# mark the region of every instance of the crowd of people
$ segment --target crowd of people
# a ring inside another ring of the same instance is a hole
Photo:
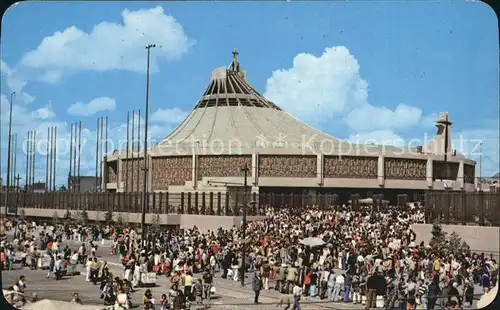
[[[416,235],[411,229],[411,224],[423,222],[424,217],[422,207],[412,206],[405,209],[388,207],[376,211],[369,207],[354,210],[349,206],[338,206],[326,208],[311,206],[303,209],[267,208],[265,220],[249,222],[244,235],[242,228],[220,229],[213,231],[202,231],[196,227],[186,229],[149,231],[144,241],[133,227],[120,228],[111,226],[71,227],[54,228],[50,234],[45,233],[40,236],[42,250],[48,251],[51,256],[49,275],[53,271],[57,279],[65,261],[71,264],[83,263],[86,271],[86,281],[100,285],[101,297],[106,304],[112,304],[119,308],[131,307],[130,295],[141,282],[141,274],[153,272],[168,277],[170,286],[157,301],[150,290],[145,291],[142,302],[147,310],[155,307],[181,309],[193,304],[207,304],[215,290],[214,277],[240,282],[243,272],[248,273],[257,305],[262,290],[277,290],[281,295],[279,306],[298,310],[302,302],[338,302],[358,304],[365,308],[408,309],[454,309],[471,307],[475,298],[474,287],[481,286],[484,294],[498,283],[498,264],[492,256],[472,252],[466,248],[451,248],[435,243],[415,243]],[[3,244],[0,250],[3,268],[10,268],[9,258],[16,245],[26,254],[22,257],[32,257],[37,250],[33,238],[26,235],[31,227],[20,227],[18,237],[8,246]],[[95,256],[96,242],[101,236],[112,240],[111,252],[117,255],[123,265],[123,273],[119,276],[111,274],[106,264]],[[62,237],[84,242],[77,251],[58,248]],[[33,268],[37,267],[26,260],[25,264]]]

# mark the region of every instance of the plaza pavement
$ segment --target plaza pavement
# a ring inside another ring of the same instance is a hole
[[[2,272],[3,287],[5,288],[15,283],[21,275],[25,275],[27,287],[26,293],[30,295],[36,293],[41,298],[70,301],[74,292],[78,292],[84,304],[94,304],[101,305],[99,286],[85,282],[85,271],[83,266],[79,265],[78,269],[83,274],[76,276],[69,276],[57,281],[52,278],[46,278],[47,270],[32,270],[24,268],[7,271]],[[254,294],[251,287],[252,274],[248,273],[244,287],[238,282],[220,278],[220,273],[217,273],[214,281],[217,292],[209,303],[211,309],[275,309],[282,295],[273,290],[261,291],[258,305],[253,304]],[[106,241],[103,245],[99,242],[99,247],[96,253],[100,260],[108,261],[109,269],[113,274],[121,277],[124,269],[118,261],[118,256],[110,254],[110,243]],[[304,298],[301,309],[355,309],[355,305],[339,303],[327,303],[314,299]],[[168,293],[169,287],[169,279],[164,276],[158,276],[156,287],[150,288],[156,300],[164,293]],[[146,288],[139,288],[132,296],[132,304],[138,305]],[[60,244],[63,249],[67,243],[72,250],[76,250],[81,243],[69,240]],[[274,282],[270,281],[270,287],[274,287]],[[202,275],[194,275],[198,277]]]

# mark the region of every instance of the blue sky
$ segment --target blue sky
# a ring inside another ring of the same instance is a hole
[[[2,19],[1,49],[2,69],[2,111],[11,91],[16,91],[15,130],[22,139],[30,128],[37,128],[41,139],[46,135],[46,128],[52,124],[59,126],[61,138],[69,132],[68,123],[81,119],[86,129],[84,135],[90,141],[94,135],[96,118],[108,115],[112,139],[124,139],[126,111],[140,108],[144,112],[146,43],[156,43],[160,47],[152,51],[154,72],[151,76],[150,109],[152,139],[162,139],[189,112],[206,87],[212,69],[230,64],[232,49],[237,48],[249,81],[255,88],[292,114],[339,138],[364,140],[373,139],[381,143],[398,139],[422,139],[426,133],[433,137],[435,114],[446,110],[454,123],[452,134],[467,138],[466,147],[454,146],[464,153],[470,153],[476,140],[484,140],[483,175],[494,174],[498,169],[498,88],[499,82],[497,21],[494,12],[486,4],[455,1],[451,3],[425,2],[226,2],[190,2],[186,3],[130,2],[21,3],[9,9]],[[94,151],[89,145],[83,156],[85,171],[92,171]],[[67,156],[61,155],[57,182],[62,184],[67,166]],[[6,118],[2,115],[2,153],[6,155]],[[43,166],[39,165],[36,179],[44,179]],[[24,164],[19,160],[19,172]]]

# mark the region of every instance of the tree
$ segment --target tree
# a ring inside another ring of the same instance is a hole
[[[150,226],[150,230],[151,234],[155,234],[155,233],[160,231],[161,227],[160,221],[160,217],[159,214],[155,213],[152,217],[152,221]]]
[[[26,216],[26,214],[24,208],[20,208],[19,218],[20,220],[24,220]]]
[[[78,215],[78,221],[80,225],[85,226],[86,226],[89,221],[89,217],[87,212],[84,208]]]
[[[53,224],[54,226],[59,224],[60,220],[57,212],[55,211],[54,210],[53,217]]]
[[[464,253],[469,253],[470,249],[469,245],[464,241],[462,239],[458,233],[457,232],[453,232],[449,237],[447,240],[447,249],[448,253],[452,253],[452,254],[456,255]]]
[[[66,213],[65,213],[63,218],[65,223],[68,224],[72,222],[73,220],[72,215],[69,209],[68,210],[67,208]]]
[[[107,224],[112,225],[114,221],[113,217],[113,213],[112,210],[109,210],[105,213],[104,220]]]
[[[123,217],[121,213],[118,213],[117,215],[116,224],[117,228],[121,231],[123,231],[123,229],[124,229],[126,225],[124,221]]]
[[[442,227],[439,221],[435,221],[433,225],[431,233],[432,237],[429,243],[430,246],[434,248],[441,249],[445,244],[447,240],[446,237],[447,237],[447,233],[443,231]]]

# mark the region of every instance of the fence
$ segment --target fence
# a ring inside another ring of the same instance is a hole
[[[427,192],[425,195],[425,217],[427,223],[431,223],[437,220],[445,224],[462,224],[464,225],[472,223],[485,226],[500,226],[500,192]]]
[[[105,211],[138,213],[142,211],[142,206],[144,202],[144,195],[140,193],[86,193],[64,192],[30,193],[10,193],[7,198],[7,206],[17,206],[29,208],[69,210]],[[189,192],[177,193],[159,192],[148,194],[148,203],[146,209],[146,213],[153,213],[166,214],[170,213],[212,215],[243,215],[244,194],[240,192],[231,193],[211,192]],[[247,215],[264,215],[264,206],[275,206],[300,207],[314,204],[325,208],[335,204],[339,196],[335,194],[319,194],[315,195],[303,194],[277,194],[273,193],[265,194],[249,193],[246,201],[248,205],[247,210]]]
[[[491,225],[500,226],[500,193],[482,192],[431,192],[424,193],[422,197],[425,207],[425,214],[426,222],[430,223],[438,219],[443,223]],[[48,192],[46,193],[10,193],[7,198],[7,205],[30,208],[70,210],[107,211],[137,213],[141,212],[144,199],[143,193],[86,193],[64,192]],[[174,193],[162,192],[148,194],[148,203],[146,207],[146,212],[164,214],[172,213],[183,214],[214,215],[241,215],[243,211],[244,193],[198,192],[192,192]],[[315,205],[323,208],[339,204],[339,194],[312,194],[250,193],[246,199],[248,206],[247,215],[263,215],[265,206],[280,206],[294,208]],[[379,209],[388,205],[381,194],[373,195],[373,207]],[[408,195],[402,194],[397,196],[397,205],[404,209],[409,200]],[[354,210],[359,207],[360,195],[350,195],[351,200]]]

